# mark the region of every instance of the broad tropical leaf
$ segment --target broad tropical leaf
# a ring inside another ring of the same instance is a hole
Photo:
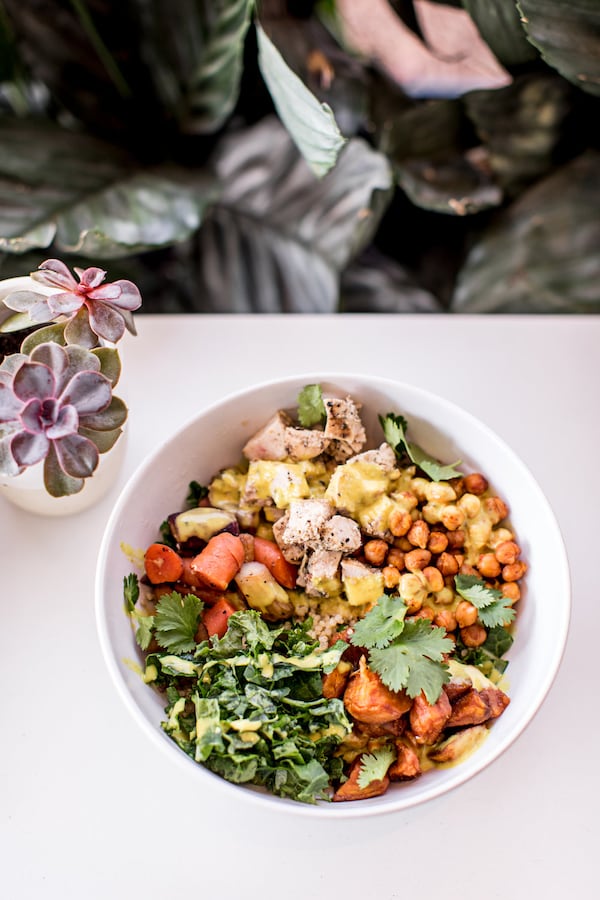
[[[545,61],[567,79],[589,93],[600,95],[600,5],[597,0],[519,0],[518,7],[522,15],[522,21],[529,39],[540,51]]]
[[[555,152],[563,136],[563,127],[570,110],[574,90],[566,81],[550,71],[518,76],[512,85],[496,91],[473,92],[463,98],[466,110],[489,154],[489,161],[497,180],[507,192],[514,195],[529,184],[551,171],[555,164]]]
[[[179,0],[175,5],[169,0],[135,0],[140,20],[144,55],[151,63],[152,78],[167,115],[174,115],[182,132],[186,134],[209,134],[218,130],[232,112],[238,97],[242,68],[244,43],[250,20],[254,0]]]
[[[463,6],[474,21],[481,35],[500,62],[507,66],[514,66],[529,62],[537,57],[537,51],[527,40],[516,4],[510,0],[463,0]]]
[[[368,313],[372,312],[389,313],[428,313],[443,312],[442,304],[431,293],[418,285],[407,270],[394,260],[370,248],[344,270],[341,277],[340,296],[341,311],[345,312]]]
[[[0,248],[10,252],[21,252],[36,247],[47,247],[54,240],[58,250],[93,255],[96,259],[117,257],[169,245],[187,237],[198,228],[207,202],[214,194],[215,186],[205,172],[198,174],[171,167],[133,172],[131,159],[118,149],[94,138],[44,123],[1,120],[0,125]]]
[[[600,200],[600,153],[588,151],[529,189],[507,209],[499,213],[495,221],[474,244],[460,273],[452,303],[452,311],[462,313],[501,312],[524,313],[596,313],[600,311],[600,222],[598,215]]]
[[[288,65],[262,28],[258,24],[257,29],[260,68],[278,113],[280,117],[309,166],[316,175],[321,177],[333,167],[345,142],[336,122],[331,108],[326,103],[320,103]]]
[[[313,174],[281,125],[273,116],[239,135],[231,135],[218,146],[214,163],[224,188],[221,199],[211,210],[197,237],[198,283],[197,296],[198,308],[207,311],[262,312],[335,312],[338,296],[338,272],[371,240],[391,191],[391,172],[386,159],[357,138],[348,142],[334,170],[320,181]]]

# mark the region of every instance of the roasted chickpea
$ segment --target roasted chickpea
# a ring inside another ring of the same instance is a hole
[[[435,598],[436,603],[444,605],[449,605],[453,603],[455,599],[455,594],[450,586],[444,586],[441,590],[437,591]]]
[[[516,582],[524,576],[527,570],[527,565],[522,561],[518,561],[514,563],[506,565],[502,568],[502,576],[505,582]]]
[[[502,594],[510,600],[512,605],[520,599],[521,595],[520,588],[517,582],[507,582],[502,584],[500,588]]]
[[[446,632],[450,632],[455,630],[457,626],[457,620],[455,614],[449,609],[445,609],[436,613],[433,622],[436,626],[445,628]]]
[[[461,529],[457,529],[456,531],[452,531],[448,533],[447,537],[449,550],[456,550],[461,549],[464,545],[466,537],[465,531]]]
[[[520,555],[521,550],[518,544],[513,541],[504,541],[495,547],[495,555],[499,563],[503,565],[515,563]]]
[[[423,519],[417,519],[412,525],[406,536],[410,543],[415,547],[423,549],[427,547],[430,531],[428,524]]]
[[[436,555],[444,551],[448,546],[448,539],[447,535],[439,531],[431,531],[428,541],[427,546],[431,553]]]
[[[365,542],[363,549],[364,555],[367,561],[372,565],[378,567],[382,566],[386,558],[389,549],[388,545],[385,541],[378,539]]]
[[[468,647],[477,647],[482,645],[485,641],[487,637],[487,632],[485,628],[478,623],[476,623],[460,629],[460,636],[464,644]]]
[[[397,568],[400,572],[405,567],[405,552],[394,546],[389,548],[387,558],[388,565]]]
[[[451,532],[460,528],[465,520],[465,513],[455,505],[449,504],[442,509],[440,513],[440,519],[444,526]]]
[[[460,499],[457,504],[458,508],[469,518],[473,518],[480,512],[481,506],[481,501],[476,495],[469,493],[465,493]]]
[[[447,552],[443,552],[438,558],[436,563],[437,567],[443,576],[453,576],[458,573],[459,567],[457,560],[453,555]]]
[[[405,554],[405,565],[408,570],[412,572],[422,570],[428,565],[431,560],[431,552],[425,549],[417,548]]]
[[[457,623],[460,628],[464,628],[475,624],[478,616],[478,611],[476,607],[468,601],[462,600],[457,606],[455,612]]]
[[[489,485],[487,479],[480,473],[471,473],[463,478],[465,490],[466,491],[472,494],[479,495],[483,494],[487,489]]]
[[[417,613],[413,615],[413,619],[428,619],[431,621],[433,621],[435,614],[433,610],[429,607],[422,607]]]
[[[395,537],[393,542],[393,546],[401,550],[405,553],[413,549],[413,545],[408,540],[406,537]]]
[[[444,587],[444,579],[442,573],[434,566],[430,566],[428,565],[422,570],[430,590],[433,592],[441,591]]]
[[[505,502],[498,497],[489,497],[484,500],[484,507],[490,520],[491,520],[493,524],[497,524],[508,516],[508,508]]]
[[[449,503],[457,499],[454,489],[446,482],[431,482],[428,486],[425,492],[428,502]]]
[[[382,569],[383,579],[385,588],[390,589],[397,587],[400,579],[400,572],[394,565],[387,565]]]
[[[479,575],[478,571],[471,565],[467,563],[463,562],[460,567],[459,571],[461,575],[470,575],[478,577]]]
[[[394,509],[390,514],[388,524],[389,529],[393,536],[398,537],[402,537],[407,534],[413,523],[412,518],[409,511],[402,509]]]
[[[497,559],[493,553],[484,553],[479,556],[477,567],[484,578],[497,578],[500,574],[501,570],[501,566]]]

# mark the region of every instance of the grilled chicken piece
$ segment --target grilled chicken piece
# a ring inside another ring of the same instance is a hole
[[[382,795],[388,788],[390,781],[387,776],[382,779],[378,779],[370,782],[366,787],[362,788],[359,786],[358,781],[361,769],[361,757],[358,757],[352,765],[350,771],[349,776],[347,781],[339,787],[332,798],[334,802],[366,799]]]
[[[389,473],[393,471],[396,466],[396,456],[394,451],[390,445],[384,442],[376,449],[365,451],[350,458],[348,461],[352,463],[359,462],[363,462],[375,464],[381,467],[385,472]]]
[[[473,686],[470,679],[459,680],[455,679],[451,679],[448,683],[445,684],[443,689],[447,696],[451,704],[454,704],[457,700],[468,692]]]
[[[300,544],[306,547],[318,547],[320,543],[320,528],[334,515],[334,508],[329,501],[320,499],[306,499],[294,501],[290,504],[288,517],[284,528],[281,532],[277,532],[276,538],[281,545]]]
[[[396,744],[397,757],[390,767],[387,774],[391,781],[411,779],[421,774],[421,765],[417,754],[413,747],[402,741],[397,741]]]
[[[378,675],[370,670],[363,655],[360,660],[359,669],[350,676],[348,685],[344,693],[344,705],[349,714],[360,722],[371,724],[379,724],[392,721],[399,718],[411,708],[412,701],[404,691],[394,692],[385,686]]]
[[[340,551],[344,554],[350,554],[361,548],[362,542],[359,524],[349,517],[341,515],[334,515],[323,524],[320,531],[321,541],[321,545],[324,550],[335,551]]]
[[[244,455],[250,460],[279,460],[289,459],[296,462],[317,457],[324,451],[330,441],[322,431],[294,427],[292,421],[286,413],[280,410],[247,442],[243,449]]]
[[[305,589],[306,594],[310,596],[326,596],[331,592],[332,586],[336,578],[340,561],[342,556],[341,552],[318,549],[306,554],[298,574],[296,583]]]
[[[443,690],[435,704],[430,704],[422,693],[414,699],[409,715],[410,726],[417,744],[432,744],[437,741],[448,721],[452,712],[452,707],[446,694]]]
[[[361,450],[366,441],[366,433],[358,412],[359,408],[350,396],[345,399],[333,398],[324,399],[327,417],[324,433],[325,437],[331,440],[327,449],[329,454],[337,461],[344,461]]]

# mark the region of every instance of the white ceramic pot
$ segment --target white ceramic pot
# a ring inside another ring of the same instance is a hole
[[[43,479],[43,462],[26,469],[21,475],[14,477],[0,477],[0,495],[16,506],[25,510],[39,515],[52,516],[71,515],[85,510],[101,500],[116,482],[124,459],[127,441],[127,428],[123,432],[111,450],[101,455],[97,469],[90,478],[85,479],[83,488],[79,493],[57,498],[50,495],[45,489]]]

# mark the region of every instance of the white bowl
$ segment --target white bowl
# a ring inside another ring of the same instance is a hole
[[[96,610],[101,647],[114,683],[132,716],[173,762],[186,767],[190,778],[200,785],[210,782],[239,799],[245,798],[274,810],[330,818],[369,816],[406,809],[456,788],[497,759],[521,734],[543,702],[557,673],[566,640],[570,611],[570,585],[567,558],[558,525],[546,498],[530,472],[504,441],[472,415],[444,399],[414,386],[366,375],[313,373],[262,384],[239,392],[200,412],[145,460],[123,490],[107,526],[99,555],[96,583]],[[511,702],[504,714],[494,722],[484,743],[469,757],[455,767],[431,770],[413,781],[393,784],[385,795],[368,800],[308,805],[279,798],[255,788],[231,784],[190,759],[161,729],[164,702],[141,678],[131,661],[141,664],[141,656],[123,606],[122,581],[133,568],[121,549],[121,541],[135,548],[144,548],[156,539],[159,524],[183,502],[190,480],[206,483],[220,468],[238,463],[244,442],[278,409],[294,407],[299,390],[308,383],[320,383],[327,392],[344,396],[348,393],[363,403],[362,414],[372,446],[382,441],[377,413],[401,412],[409,421],[411,439],[445,463],[461,458],[466,471],[483,471],[497,493],[509,504],[511,521],[529,567],[525,589],[518,607],[517,625],[507,672]]]

